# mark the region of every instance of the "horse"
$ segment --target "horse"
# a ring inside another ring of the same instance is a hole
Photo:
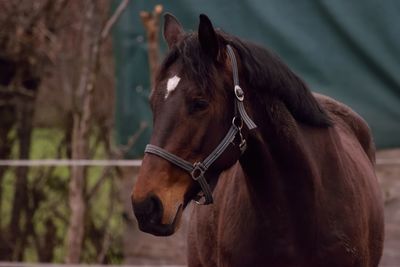
[[[185,32],[178,20],[172,14],[165,14],[163,35],[168,47],[168,52],[157,73],[155,85],[150,94],[150,103],[153,114],[153,131],[131,196],[133,208],[140,230],[158,236],[172,235],[179,227],[183,211],[192,200],[201,205],[194,205],[189,224],[188,241],[188,267],[208,266],[351,267],[377,267],[382,254],[384,225],[382,196],[375,172],[375,149],[370,130],[365,121],[347,106],[329,97],[311,92],[308,86],[275,54],[262,46],[239,38],[214,28],[209,18],[202,13],[197,32]]]

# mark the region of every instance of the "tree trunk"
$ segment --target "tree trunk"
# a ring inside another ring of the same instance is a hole
[[[15,106],[0,106],[0,125],[1,123],[0,132],[0,159],[6,159],[10,157],[13,141],[9,137],[9,133],[13,128],[16,122],[15,110]],[[9,237],[5,235],[10,231],[0,231],[0,260],[4,261],[7,260],[11,260],[12,248],[6,240]],[[3,206],[3,177],[7,170],[7,166],[0,166],[0,214],[2,214]],[[0,215],[0,225],[3,225],[2,217]]]
[[[91,123],[93,94],[95,88],[96,76],[99,69],[99,57],[101,45],[108,35],[110,30],[129,3],[129,0],[123,0],[114,13],[106,23],[104,28],[100,31],[94,14],[96,0],[88,0],[85,2],[86,8],[85,21],[83,25],[83,35],[81,51],[82,58],[81,63],[82,68],[78,88],[77,87],[75,102],[77,106],[73,118],[72,155],[72,159],[89,159],[89,144]],[[71,176],[69,187],[69,204],[71,212],[70,220],[68,230],[66,263],[79,263],[81,254],[84,236],[84,222],[87,205],[85,197],[85,188],[86,168],[82,166],[73,166]]]
[[[78,160],[88,158],[89,151],[89,134],[91,110],[91,104],[92,92],[88,89],[92,72],[92,59],[91,50],[93,49],[94,13],[95,4],[93,0],[89,0],[85,2],[86,11],[82,34],[81,59],[81,72],[78,87],[76,91],[75,98],[76,109],[73,115],[72,152],[72,159]],[[86,167],[73,165],[71,169],[71,176],[69,186],[69,205],[71,213],[69,223],[67,237],[67,252],[65,260],[67,264],[79,263],[81,255],[84,236],[84,222],[86,210],[86,205],[84,193],[86,174]]]
[[[67,250],[66,263],[79,263],[82,247],[84,232],[84,220],[86,208],[86,204],[84,198],[84,189],[86,173],[85,167],[81,166],[73,166],[69,186],[69,205],[71,213],[67,236]],[[74,121],[72,143],[72,159],[85,159],[87,154],[87,141],[82,134],[82,130],[80,126],[80,119],[78,115],[74,115]]]
[[[19,261],[23,261],[23,253],[25,245],[26,245],[21,236],[22,229],[20,229],[21,225],[21,218],[27,204],[28,198],[27,194],[28,190],[27,186],[29,169],[25,166],[21,166],[16,169],[16,178],[14,190],[14,195],[11,218],[9,228],[10,242],[13,246],[12,260]],[[29,159],[31,144],[32,124],[34,108],[34,101],[30,99],[26,100],[20,99],[17,109],[18,111],[18,130],[17,128],[19,145],[19,159]]]

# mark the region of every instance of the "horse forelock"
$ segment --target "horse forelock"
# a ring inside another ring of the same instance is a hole
[[[161,80],[165,78],[166,74],[171,66],[175,64],[179,65],[179,69],[182,70],[180,74],[190,80],[195,85],[197,90],[201,90],[202,93],[213,94],[214,84],[216,77],[212,76],[216,74],[216,70],[212,60],[204,54],[198,40],[197,33],[187,33],[176,45],[171,48],[161,65],[157,76],[157,80]]]

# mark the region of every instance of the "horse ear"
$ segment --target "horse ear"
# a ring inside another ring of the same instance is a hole
[[[203,50],[213,59],[217,59],[218,54],[219,50],[219,47],[217,35],[212,24],[210,20],[206,15],[202,14],[200,16],[200,22],[198,30],[198,35],[199,41]]]
[[[179,41],[183,35],[184,31],[182,26],[177,19],[173,15],[169,13],[165,13],[164,18],[164,22],[163,35],[168,45],[169,49]]]

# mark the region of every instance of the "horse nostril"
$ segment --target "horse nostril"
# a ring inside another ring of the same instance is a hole
[[[162,204],[159,198],[155,196],[151,196],[150,199],[152,209],[152,213],[150,216],[150,222],[153,224],[160,222],[162,218],[162,212],[163,214],[162,208]]]
[[[155,224],[160,222],[162,218],[163,209],[162,204],[160,200],[157,196],[153,195],[151,195],[144,200],[139,202],[132,201],[133,209],[135,215],[139,222],[140,223],[146,223]]]

